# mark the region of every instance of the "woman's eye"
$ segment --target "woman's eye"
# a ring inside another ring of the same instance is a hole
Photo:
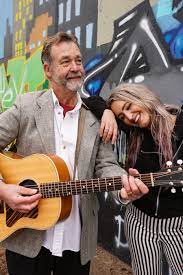
[[[128,103],[126,106],[126,110],[129,110],[131,106],[131,103]]]
[[[122,115],[121,114],[118,118],[121,120],[124,120],[124,116]]]

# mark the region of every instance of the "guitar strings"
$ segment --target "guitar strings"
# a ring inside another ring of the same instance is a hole
[[[76,195],[79,191],[82,193],[87,193],[91,191],[95,192],[96,191],[109,191],[116,190],[119,186],[119,190],[123,185],[121,181],[121,177],[113,177],[115,178],[110,178],[83,180],[70,181],[62,182],[58,182],[40,183],[39,186],[31,185],[27,187],[36,189],[44,195],[46,195],[50,196],[53,192],[65,195],[67,195],[71,193],[75,193]],[[137,178],[141,178],[146,185],[150,186],[154,185],[151,182],[151,177],[147,174],[136,175]],[[155,183],[156,186],[164,184],[166,186],[167,182],[171,187],[170,180],[164,180],[160,181],[158,178],[158,183]],[[153,173],[153,176],[160,177],[170,174],[170,173],[171,172],[162,172],[160,173]],[[175,174],[181,172],[179,171],[174,171],[176,172],[171,173],[171,174]],[[177,183],[181,181],[173,181]],[[156,181],[157,177],[153,179]]]
[[[83,184],[87,186],[92,188],[94,183],[95,184],[99,185],[102,184],[107,185],[110,183],[121,183],[122,185],[121,179],[122,181],[121,177],[116,177],[112,178],[107,178],[99,179],[81,180],[72,181],[53,182],[39,183],[39,185],[41,188],[47,186],[48,188],[53,185],[56,184],[63,186],[64,189],[66,185],[68,186],[72,186],[73,188],[77,186],[77,187],[81,184]],[[145,182],[150,184],[151,186],[151,178],[149,175],[147,178],[143,177],[143,179],[141,174],[141,177],[137,177],[140,179],[145,183]],[[35,184],[33,185],[29,185],[28,187],[36,189],[39,189]],[[169,173],[165,173],[161,175],[159,173],[158,176],[160,177],[165,175]],[[154,180],[157,180],[159,178],[154,178]]]

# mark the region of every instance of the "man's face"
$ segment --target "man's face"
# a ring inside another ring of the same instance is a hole
[[[55,83],[58,87],[62,88],[75,92],[77,92],[80,87],[81,89],[82,83],[83,85],[84,70],[82,62],[82,59],[80,51],[76,44],[73,42],[61,42],[61,43],[57,45],[53,45],[51,51],[51,55],[52,61],[50,65],[47,65],[47,70],[45,70],[46,74],[50,81],[55,87]]]

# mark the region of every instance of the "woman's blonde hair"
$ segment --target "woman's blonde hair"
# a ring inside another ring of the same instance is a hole
[[[159,97],[154,94],[147,86],[140,84],[121,84],[115,88],[114,88],[107,102],[108,106],[111,107],[111,104],[115,101],[123,101],[132,103],[141,107],[145,109],[150,115],[150,130],[154,140],[157,146],[160,158],[160,164],[161,166],[163,161],[171,160],[173,156],[172,147],[172,134],[175,122],[170,112],[170,108],[179,111],[177,106],[165,105],[160,101]],[[144,130],[140,128],[136,127],[132,127],[129,138],[128,145],[128,153],[127,164],[131,166],[135,164],[137,157],[143,138],[143,134]]]

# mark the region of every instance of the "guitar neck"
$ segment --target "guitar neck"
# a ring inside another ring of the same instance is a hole
[[[154,173],[140,174],[136,175],[135,177],[141,180],[142,182],[143,180],[143,183],[149,187],[160,186],[169,186],[170,184],[170,180],[169,178],[167,182],[166,176],[170,173],[167,171],[161,171],[159,172]]]
[[[40,191],[42,195],[43,198],[50,198],[66,196],[72,195],[83,194],[112,191],[119,190],[123,187],[121,175],[117,177],[99,178],[95,179],[85,180],[75,180],[67,182],[56,182],[40,184]],[[155,185],[154,180],[154,175],[158,174],[154,174],[150,173],[151,174],[140,174],[136,176],[136,177],[140,179],[148,186],[153,186]],[[158,185],[157,182],[156,185]],[[158,175],[160,174],[159,172]]]
[[[122,186],[121,177],[111,177],[109,178],[105,178],[101,179],[97,178],[98,179],[82,180],[75,180],[67,182],[59,182],[45,183],[40,185],[40,191],[41,193],[43,198],[49,198],[67,196],[71,195],[84,194],[111,191],[118,190],[122,188]]]

